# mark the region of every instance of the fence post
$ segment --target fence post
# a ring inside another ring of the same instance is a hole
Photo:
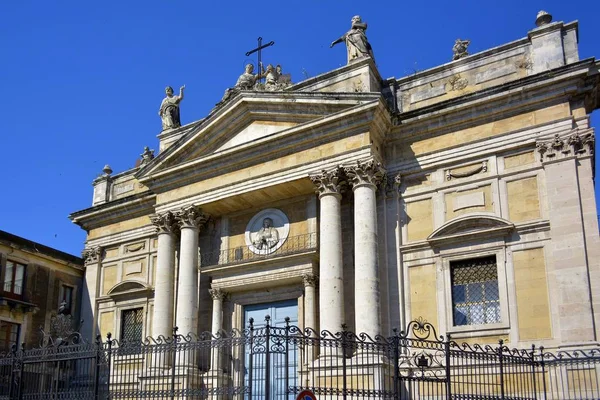
[[[545,367],[544,356],[543,352],[544,348],[543,346],[540,346],[540,362],[542,369],[542,380],[543,388],[544,400],[548,399],[547,398],[547,391],[545,375]]]
[[[400,399],[400,395],[399,382],[400,378],[399,361],[399,356],[400,338],[398,332],[395,327],[393,330],[394,335],[393,340],[393,351],[394,373],[394,379],[393,388],[394,392],[393,397],[398,400]]]
[[[111,338],[112,336],[110,332],[107,335],[108,352],[107,357],[107,398],[110,398],[110,391],[111,371],[112,349],[112,340]]]
[[[535,344],[532,344],[531,357],[532,378],[533,380],[533,396],[534,400],[538,399],[537,398],[537,391],[536,376],[536,372],[535,351]]]
[[[252,395],[253,373],[253,335],[254,327],[253,325],[254,319],[250,317],[249,322],[249,344],[250,346],[248,368],[248,399],[252,399]]]
[[[270,333],[271,328],[270,321],[270,316],[266,314],[265,319],[266,323],[265,334],[265,384],[265,400],[270,400],[271,373],[270,368],[271,364],[270,355]]]
[[[342,361],[343,377],[342,375],[343,381],[343,385],[342,389],[343,391],[342,395],[344,400],[348,399],[347,398],[347,386],[346,355],[345,353],[347,345],[346,341],[347,333],[347,328],[346,324],[342,324],[341,328],[342,328],[341,346],[342,348]]]
[[[9,382],[8,395],[8,399],[11,400],[13,397],[14,388],[17,381],[16,372],[17,374],[16,368],[17,346],[18,345],[14,344],[11,347],[11,374]]]
[[[177,342],[178,334],[177,336],[178,327],[173,328],[172,348],[171,371],[172,371],[171,376],[171,381],[170,394],[171,400],[173,400],[175,396],[175,387],[176,369],[177,347]]]
[[[445,364],[446,380],[446,400],[452,400],[451,374],[451,363],[450,342],[451,338],[449,333],[447,333],[444,343],[445,358],[446,366]]]
[[[100,368],[101,360],[102,340],[101,335],[97,335],[95,344],[96,344],[95,370],[94,385],[94,399],[98,400],[100,399],[99,394],[99,383],[101,370]]]
[[[285,357],[284,355],[285,362],[284,366],[285,370],[285,394],[287,395],[289,391],[289,337],[290,323],[290,319],[289,317],[285,317],[285,324],[286,322],[285,331]],[[297,373],[297,371],[294,372]]]
[[[18,399],[21,400],[23,397],[23,378],[25,366],[24,358],[25,352],[25,344],[24,341],[21,345],[21,350],[19,353],[20,358],[21,356],[20,369],[19,385],[18,390]]]
[[[504,343],[502,339],[500,339],[499,342],[498,354],[499,358],[500,380],[501,397],[499,397],[503,400],[505,399],[504,377],[503,364],[503,343]]]

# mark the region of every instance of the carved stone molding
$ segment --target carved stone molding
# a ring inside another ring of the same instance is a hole
[[[215,300],[223,301],[227,298],[228,294],[228,293],[223,290],[219,288],[214,288],[216,289],[209,289],[209,293],[212,299]]]
[[[474,168],[467,171],[459,172],[454,172],[453,173],[451,169],[446,170],[446,180],[450,180],[453,178],[462,178],[472,176],[479,173],[486,172],[488,171],[487,161],[483,161],[482,160],[481,165],[474,167]]]
[[[102,254],[102,249],[99,245],[95,247],[89,248],[83,250],[82,253],[82,258],[84,259],[84,263],[86,264],[90,264],[99,262],[101,258]]]
[[[180,225],[181,228],[192,228],[201,229],[209,219],[209,215],[204,213],[197,207],[192,206],[188,206],[181,209],[175,216]]]
[[[562,137],[557,133],[552,140],[544,141],[538,141],[536,144],[536,148],[540,155],[542,161],[549,161],[572,156],[587,156],[594,155],[595,137],[592,131],[580,135],[579,129],[576,129],[566,136]]]
[[[157,233],[175,233],[178,228],[177,220],[174,214],[170,211],[167,211],[160,214],[157,214],[150,216],[151,222],[155,225]]]
[[[315,287],[316,287],[318,280],[318,276],[317,276],[313,274],[303,274],[302,276],[303,284],[306,288],[308,286]]]
[[[371,185],[378,186],[382,181],[385,174],[385,171],[379,162],[371,160],[365,162],[357,161],[356,165],[344,167],[344,171],[353,187],[354,188],[361,185]]]
[[[457,75],[453,75],[448,81],[449,86],[450,84],[450,91],[456,91],[461,90],[467,87],[468,85],[468,80],[463,78],[461,78],[460,74],[455,74]]]
[[[320,197],[327,195],[334,195],[341,196],[342,191],[343,189],[342,172],[340,168],[336,168],[329,171],[323,169],[320,173],[308,175],[315,186]]]
[[[401,182],[401,176],[399,173],[394,176],[393,180],[387,173],[384,177],[381,185],[384,191],[386,198],[390,198],[394,193],[399,193]]]

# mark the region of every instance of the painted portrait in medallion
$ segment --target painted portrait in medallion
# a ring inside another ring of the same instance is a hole
[[[284,244],[289,234],[289,221],[286,215],[280,209],[270,208],[261,211],[254,216],[249,222],[246,228],[245,237],[246,243],[250,250],[256,254],[269,254],[274,252]]]

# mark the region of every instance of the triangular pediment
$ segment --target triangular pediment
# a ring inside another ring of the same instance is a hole
[[[431,244],[436,245],[458,241],[464,241],[473,238],[494,237],[505,236],[511,233],[515,228],[513,223],[497,216],[489,214],[470,214],[452,219],[434,231],[426,240]]]
[[[293,135],[304,129],[314,135],[320,128],[325,129],[328,123],[337,118],[343,118],[344,112],[370,104],[376,105],[382,102],[380,93],[323,93],[301,92],[257,92],[249,91],[240,93],[235,98],[209,115],[205,120],[191,124],[191,128],[181,127],[182,131],[188,129],[183,136],[141,169],[136,175],[139,180],[159,174],[163,171],[185,168],[186,164],[206,158],[212,158],[233,153],[249,146],[264,146],[288,134]],[[352,120],[347,117],[347,125],[351,126]]]

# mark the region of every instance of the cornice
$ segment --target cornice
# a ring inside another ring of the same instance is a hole
[[[579,95],[589,73],[590,67],[594,66],[594,59],[587,59],[563,67],[510,82],[421,108],[396,114],[394,118],[398,126],[392,131],[396,133],[402,132],[402,136],[389,140],[403,140],[408,137],[427,135],[434,131],[438,134],[457,129],[462,125],[467,124],[471,127],[483,120],[488,120],[497,115],[507,115],[513,112],[522,113],[527,107],[538,108],[540,103],[549,102],[575,95]]]
[[[153,193],[144,192],[112,201],[96,206],[72,213],[69,217],[73,222],[88,231],[92,229],[112,223],[145,215],[151,214],[154,210],[154,206],[157,196]]]
[[[293,127],[241,145],[194,159],[182,164],[151,174],[137,178],[157,193],[176,187],[252,166],[267,159],[274,159],[338,139],[371,130],[374,124],[379,125],[379,129],[387,124],[381,116],[386,114],[380,110],[386,110],[383,98],[379,96],[365,104],[360,104],[334,114]]]

